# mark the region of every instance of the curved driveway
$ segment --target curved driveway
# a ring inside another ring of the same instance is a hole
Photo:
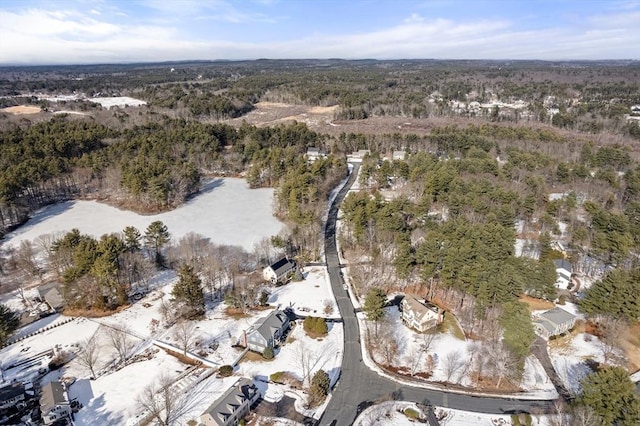
[[[357,176],[359,165],[355,164],[347,182],[337,195],[329,210],[325,232],[325,251],[327,266],[331,284],[344,324],[344,349],[340,379],[332,391],[331,399],[320,421],[321,425],[342,426],[351,425],[360,411],[380,398],[392,396],[396,399],[469,411],[500,414],[518,412],[553,412],[553,401],[541,400],[524,400],[483,397],[457,393],[431,390],[404,385],[383,377],[370,369],[362,362],[359,327],[351,301],[343,286],[336,243],[336,224],[339,207]]]

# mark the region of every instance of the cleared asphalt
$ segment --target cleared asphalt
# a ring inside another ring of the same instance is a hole
[[[374,402],[388,397],[395,399],[476,412],[502,414],[524,412],[534,413],[553,412],[553,401],[524,400],[481,397],[451,392],[429,390],[400,384],[380,376],[362,362],[359,327],[353,306],[343,285],[336,245],[336,221],[339,207],[357,176],[359,164],[355,164],[348,181],[337,195],[329,211],[325,232],[325,250],[328,273],[339,310],[344,322],[344,351],[340,378],[332,392],[331,399],[320,421],[321,425],[344,426],[351,425],[359,413]]]

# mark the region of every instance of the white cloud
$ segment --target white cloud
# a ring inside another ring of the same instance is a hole
[[[99,15],[70,10],[53,12],[40,9],[30,9],[19,12],[0,11],[0,63],[80,63],[202,59],[246,59],[262,57],[277,58],[405,58],[532,59],[603,59],[640,58],[640,13],[600,15],[583,19],[580,28],[561,27],[538,30],[523,30],[515,23],[502,20],[455,21],[444,19],[430,19],[414,14],[395,26],[381,30],[351,34],[312,35],[292,40],[268,43],[262,42],[241,43],[228,40],[187,40],[178,26],[164,24],[160,17],[151,17],[134,25],[115,17],[119,10]],[[201,19],[214,19],[203,13],[200,1],[172,2],[153,1],[157,8],[172,8],[177,3],[183,4],[192,13],[199,9]],[[246,19],[243,15],[223,15],[223,19],[230,21]]]

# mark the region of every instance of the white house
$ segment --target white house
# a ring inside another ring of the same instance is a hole
[[[554,261],[557,275],[556,287],[562,289],[568,289],[569,284],[571,281],[571,277],[573,270],[572,265],[567,261],[563,259],[559,259]]]
[[[402,150],[397,150],[392,152],[392,160],[397,161],[405,160],[406,156],[406,151]]]
[[[407,294],[403,299],[401,303],[401,318],[406,325],[420,332],[424,332],[442,323],[443,315],[442,311],[436,306],[432,304],[420,302],[415,296]]]
[[[306,156],[309,163],[312,163],[321,158],[325,158],[327,156],[325,152],[322,150],[316,147],[310,147],[307,149]]]
[[[241,419],[247,415],[250,411],[251,406],[259,399],[260,395],[259,391],[252,381],[245,378],[241,378],[219,398],[208,407],[200,417],[200,424],[206,426],[224,426],[237,425]]]
[[[15,406],[20,402],[25,400],[25,387],[21,382],[16,382],[0,388],[0,410],[2,410]]]
[[[575,326],[576,316],[558,307],[545,312],[538,317],[534,322],[534,329],[537,334],[545,339],[568,332],[570,330]]]
[[[50,382],[42,386],[42,391],[40,399],[40,405],[42,420],[44,425],[50,425],[61,419],[71,419],[71,414],[72,412],[68,395],[66,388],[63,383],[57,381],[53,382]]]
[[[371,150],[363,149],[365,150],[361,150],[355,151],[347,156],[347,160],[353,162],[361,162],[364,158],[366,156],[371,154]]]
[[[265,281],[269,281],[274,284],[278,282],[283,282],[289,274],[295,271],[296,267],[296,263],[284,257],[278,260],[278,261],[267,267],[263,271],[263,278]]]

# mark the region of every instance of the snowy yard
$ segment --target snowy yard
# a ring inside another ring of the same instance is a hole
[[[331,287],[326,267],[316,266],[312,266],[303,268],[304,281],[294,281],[280,287],[274,287],[270,289],[270,296],[268,302],[274,306],[279,306],[283,309],[290,306],[296,314],[303,316],[312,316],[330,318],[340,318],[339,313]]]
[[[121,210],[95,201],[70,201],[56,204],[45,208],[36,213],[28,222],[6,237],[2,243],[11,246],[18,246],[22,240],[35,241],[40,235],[65,233],[76,227],[80,232],[99,237],[104,234],[120,232],[127,226],[136,226],[142,233],[150,223],[157,220],[164,222],[175,241],[190,232],[198,233],[216,244],[237,245],[249,251],[263,239],[279,233],[284,226],[272,214],[273,188],[250,189],[244,179],[230,178],[218,178],[205,183],[200,194],[174,210],[155,215],[144,216],[130,211]]]
[[[361,413],[355,421],[354,426],[377,426],[381,425],[392,426],[412,426],[416,424],[416,420],[411,420],[402,412],[408,408],[425,416],[425,413],[413,403],[401,401],[388,401],[370,407]],[[511,425],[511,417],[507,415],[497,415],[477,413],[438,407],[434,407],[434,411],[440,422],[440,424],[448,426],[490,426]],[[552,424],[547,416],[532,416],[532,425],[539,426],[547,426]]]
[[[433,335],[417,333],[404,325],[400,318],[400,313],[396,307],[386,308],[385,324],[380,325],[379,336],[385,336],[385,328],[391,331],[397,343],[398,354],[393,357],[393,366],[402,370],[409,380],[412,373],[417,377],[431,370],[431,375],[428,379],[419,379],[424,383],[448,382],[470,387],[475,387],[471,377],[470,355],[473,351],[473,346],[478,344],[471,340],[461,340],[448,333],[441,333]],[[523,377],[520,387],[529,397],[556,397],[556,391],[541,365],[534,357],[530,356],[526,359]],[[366,321],[363,314],[359,314],[362,331],[369,327],[372,338],[374,334],[374,326]],[[373,353],[375,360],[381,364],[386,364],[384,350],[378,350]],[[364,360],[373,368],[378,369],[367,355]]]
[[[150,293],[126,309],[106,317],[92,319],[78,318],[4,348],[0,353],[6,380],[29,380],[38,375],[38,370],[47,366],[53,346],[57,344],[65,351],[75,353],[82,341],[95,335],[100,347],[96,370],[98,378],[89,381],[90,373],[76,358],[58,370],[48,373],[42,380],[42,384],[63,377],[73,377],[78,380],[70,387],[70,397],[78,399],[84,406],[76,416],[76,425],[113,424],[132,424],[143,415],[137,403],[137,398],[145,387],[155,383],[162,374],[175,378],[189,367],[154,344],[157,340],[181,353],[182,347],[176,336],[177,325],[165,329],[162,305],[171,298],[170,293],[177,279],[174,271],[162,271],[154,277]],[[193,373],[178,381],[175,386],[180,389],[183,401],[177,424],[185,425],[190,419],[195,419],[240,376],[257,379],[257,384],[265,396],[271,400],[277,400],[286,394],[303,402],[304,394],[285,385],[266,383],[272,373],[286,371],[299,380],[308,380],[320,368],[328,372],[333,382],[337,380],[341,366],[343,333],[342,324],[330,322],[328,335],[314,340],[306,335],[300,322],[291,332],[287,343],[277,350],[274,360],[249,360],[240,363],[232,377],[222,380],[214,375],[200,382]],[[202,357],[214,366],[236,363],[241,351],[234,346],[244,331],[271,310],[250,311],[246,317],[234,318],[227,316],[225,303],[215,303],[207,311],[203,320],[193,321],[193,347],[188,351]],[[322,313],[327,299],[335,306],[324,267],[315,266],[303,270],[304,280],[273,289],[271,304],[309,308],[308,314]],[[110,366],[117,360],[117,354],[109,342],[108,333],[111,328],[126,327],[131,334],[132,353],[140,356],[138,361],[114,371]],[[56,314],[33,323],[17,333],[25,335],[70,319]],[[11,305],[18,304],[16,295],[11,298],[3,297]],[[317,410],[304,410],[300,404],[299,409],[307,415],[315,415]],[[26,295],[30,296],[36,290],[29,290]]]

